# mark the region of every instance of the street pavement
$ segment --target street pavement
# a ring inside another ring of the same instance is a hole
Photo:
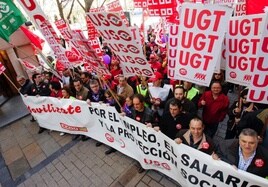
[[[10,187],[17,186],[21,187],[42,186],[57,187],[55,186],[65,187],[69,186],[74,187],[78,186],[101,187],[109,186],[113,187],[130,186],[142,187],[149,186],[157,187],[164,186],[171,187],[180,186],[178,183],[161,173],[153,170],[147,170],[142,173],[138,173],[137,162],[131,158],[117,151],[107,156],[104,152],[109,148],[105,145],[95,147],[96,141],[92,139],[85,141],[72,141],[72,136],[68,134],[60,137],[59,132],[48,130],[38,135],[39,128],[37,122],[30,122],[31,116],[28,115],[5,126],[0,128],[0,148],[1,152],[0,157],[0,187]],[[224,122],[221,123],[214,139],[216,141],[221,141],[225,135],[227,117]],[[236,94],[230,94],[229,96],[232,104]]]

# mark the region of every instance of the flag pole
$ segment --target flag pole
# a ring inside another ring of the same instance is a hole
[[[7,76],[5,72],[3,72],[3,74],[12,85],[19,93],[19,89],[18,88],[8,76]]]

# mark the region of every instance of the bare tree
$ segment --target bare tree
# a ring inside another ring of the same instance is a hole
[[[75,0],[56,0],[57,5],[59,12],[59,16],[60,14],[61,19],[68,20],[69,20],[72,13],[73,8]],[[71,2],[71,6],[67,15],[65,19],[64,12],[65,11],[63,11],[70,2]]]
[[[85,12],[88,12],[91,7],[92,4],[94,0],[84,0],[84,5],[79,1],[81,0],[77,0],[78,3],[82,8]]]

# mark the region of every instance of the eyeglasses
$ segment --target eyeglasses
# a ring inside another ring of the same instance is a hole
[[[217,73],[214,75],[221,75],[221,73]]]

